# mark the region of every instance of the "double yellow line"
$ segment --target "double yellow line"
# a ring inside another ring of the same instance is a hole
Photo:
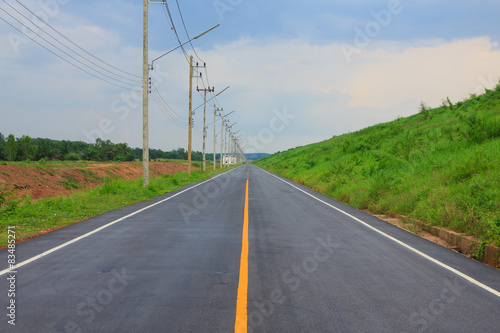
[[[248,254],[249,250],[248,237],[248,199],[249,177],[249,166],[247,172],[246,188],[244,212],[244,219],[242,237],[242,247],[240,263],[240,269],[238,290],[237,297],[236,314],[235,329],[235,333],[247,333],[247,305],[248,283]]]

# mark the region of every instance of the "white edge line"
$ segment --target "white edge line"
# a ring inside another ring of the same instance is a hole
[[[80,236],[58,246],[30,258],[15,265],[11,268],[5,269],[0,272],[0,276],[10,272],[14,271],[18,268],[37,260],[43,257],[67,246],[102,230],[110,226],[120,222],[126,219],[144,211],[155,206],[165,202],[181,194],[197,187],[204,184],[232,171],[238,169],[236,168],[219,174],[207,180],[186,189],[167,198],[143,208],[118,219],[108,223],[100,227]]]
[[[283,182],[289,185],[313,198],[347,216],[387,238],[408,249],[413,252],[430,261],[450,271],[466,280],[475,285],[489,292],[498,297],[500,297],[500,292],[486,285],[463,273],[426,254],[395,238],[361,220],[346,212],[320,199],[309,193],[273,174],[261,168],[259,168],[263,171]]]

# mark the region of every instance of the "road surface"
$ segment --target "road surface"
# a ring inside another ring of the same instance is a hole
[[[257,167],[244,165],[207,181],[158,198],[99,216],[17,245],[15,269],[9,269],[7,249],[0,251],[0,296],[3,312],[0,321],[0,332],[341,332],[500,332],[500,272],[301,186],[271,174]]]

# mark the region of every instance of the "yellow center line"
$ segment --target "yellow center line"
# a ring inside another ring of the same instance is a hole
[[[248,254],[249,250],[248,237],[248,189],[249,185],[248,172],[246,184],[246,189],[244,213],[244,218],[242,238],[242,247],[240,263],[239,283],[238,288],[236,310],[235,333],[247,333],[247,304],[248,282]]]

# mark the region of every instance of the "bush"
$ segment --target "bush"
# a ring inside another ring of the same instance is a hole
[[[125,156],[125,160],[131,162],[129,161],[134,161],[136,158],[135,154],[133,152],[130,152]]]
[[[126,156],[121,154],[118,155],[117,154],[113,160],[116,161],[121,162],[125,162],[126,160]]]
[[[420,105],[419,106],[419,113],[425,113],[430,110],[432,109],[428,106],[427,106],[425,102],[421,101]]]
[[[80,158],[78,154],[76,153],[69,153],[64,156],[64,160],[69,161],[76,161],[80,160]]]

